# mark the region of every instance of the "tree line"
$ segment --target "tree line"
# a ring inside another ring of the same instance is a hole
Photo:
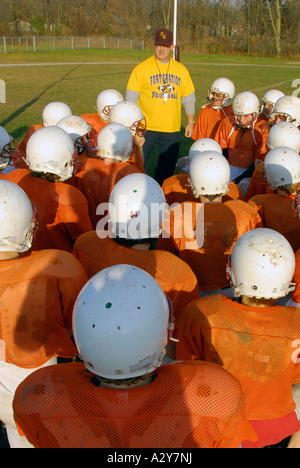
[[[221,54],[255,55],[297,58],[300,54],[300,0],[177,0],[177,42],[185,52]],[[146,48],[152,48],[154,31],[162,26],[173,30],[174,12],[174,0],[25,0],[0,0],[0,34],[4,36],[24,36],[30,34],[49,36],[106,36],[127,37],[144,40]]]

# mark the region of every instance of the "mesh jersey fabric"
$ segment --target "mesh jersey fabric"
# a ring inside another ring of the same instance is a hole
[[[226,267],[229,256],[237,239],[246,232],[257,227],[262,227],[261,219],[254,209],[241,200],[231,200],[221,203],[211,203],[185,202],[170,210],[170,217],[164,221],[162,227],[163,231],[158,244],[159,249],[171,251],[188,264],[196,275],[198,281],[199,289],[205,291],[210,291],[221,288],[229,287],[229,281],[226,275]],[[198,232],[203,234],[203,242],[196,240]],[[205,211],[203,220],[199,215],[201,208]]]
[[[87,158],[85,162],[85,166],[83,170],[74,175],[68,182],[78,189],[83,194],[87,200],[88,205],[89,215],[93,229],[96,229],[98,221],[101,219],[107,209],[103,207],[102,214],[97,214],[97,207],[103,203],[108,203],[110,194],[117,182],[127,175],[134,173],[142,173],[139,169],[133,165],[126,162],[111,163],[105,162],[99,158]]]
[[[81,115],[81,119],[82,117],[92,128],[96,134],[97,137],[99,133],[105,126],[106,126],[110,123],[109,122],[103,121],[98,113],[91,113],[89,114],[85,114]]]
[[[299,347],[297,341],[300,335],[299,309],[295,307],[277,306],[260,308],[243,305],[223,295],[212,295],[194,301],[187,306],[178,329],[179,344],[177,342],[176,359],[198,359],[218,363],[239,380],[245,393],[246,403],[246,417],[250,420],[258,420],[280,418],[290,413],[296,408],[292,395],[292,384],[300,382],[300,367],[298,363]]]
[[[1,297],[0,308],[0,360],[25,368],[35,368],[40,366],[50,359],[59,356],[73,359],[78,353],[68,333],[72,328],[73,306],[79,292],[87,280],[86,274],[80,263],[71,253],[55,250],[43,250],[18,259],[0,261],[0,293]]]
[[[87,200],[80,191],[68,184],[61,182],[53,182],[37,177],[32,176],[28,169],[16,169],[7,175],[7,180],[15,183],[23,189],[37,210],[38,229],[32,244],[32,250],[38,250],[54,248],[71,252],[73,243],[79,235],[86,231],[93,230],[89,216]]]
[[[264,175],[264,164],[265,163],[261,162],[256,167],[253,173],[245,195],[245,201],[249,201],[250,199],[256,195],[274,193],[274,192],[268,185],[266,179]]]
[[[294,216],[293,204],[295,199],[295,195],[287,195],[281,196],[276,193],[264,194],[253,196],[247,203],[255,209],[256,209],[261,218],[264,227],[275,230],[282,234],[289,242],[293,248],[294,252],[300,248],[300,219]]]
[[[194,196],[190,185],[189,178],[189,174],[176,174],[164,180],[162,187],[166,200],[170,207],[173,203],[181,203],[187,201],[199,201]],[[239,186],[233,182],[230,182],[228,188],[228,192],[224,195],[222,200],[225,201],[232,199],[238,199],[243,200],[243,194]]]
[[[36,371],[18,387],[13,404],[16,423],[27,438],[35,447],[54,448],[143,448],[238,447],[243,439],[255,440],[258,436],[244,416],[244,397],[239,382],[222,368],[210,363],[190,362],[192,363],[176,363],[162,366],[155,371],[155,377],[152,383],[141,387],[119,390],[95,386],[91,380],[92,375],[87,372],[83,363],[76,363],[52,366]]]
[[[227,119],[222,120],[219,126],[214,139],[219,143],[222,149],[228,149],[228,161],[230,165],[236,166],[244,168],[248,168],[256,159],[260,159],[260,153],[263,143],[263,137],[261,131],[256,127],[243,130],[238,129],[233,126],[229,117],[225,118]]]
[[[112,265],[123,264],[133,265],[142,269],[147,272],[155,279],[172,302],[174,315],[176,322],[183,311],[186,305],[191,301],[199,297],[198,285],[196,276],[188,265],[176,256],[169,252],[158,250],[138,250],[122,246],[109,237],[103,238],[99,238],[96,232],[93,231],[80,236],[74,244],[73,253],[83,266],[89,278],[93,276],[98,272]]]
[[[214,139],[217,130],[222,120],[227,117],[231,114],[232,106],[230,105],[225,107],[218,110],[213,109],[210,104],[205,104],[200,110],[196,119],[195,125],[192,137],[195,141],[202,138],[210,138]]]

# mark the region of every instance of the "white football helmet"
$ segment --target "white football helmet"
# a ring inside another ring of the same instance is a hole
[[[233,122],[235,126],[245,128],[250,128],[256,121],[258,117],[259,113],[260,105],[259,100],[257,96],[251,92],[245,91],[247,92],[242,92],[237,95],[234,99],[232,105]],[[240,124],[237,119],[237,116],[242,115],[247,115],[251,114],[252,116],[250,121],[244,124]]]
[[[288,147],[292,149],[298,153],[300,153],[300,131],[297,126],[292,123],[288,122],[279,122],[271,127],[269,132],[268,141],[268,148],[271,150],[279,146],[283,146]]]
[[[261,100],[262,102],[261,112],[263,112],[265,116],[265,117],[269,119],[273,115],[272,110],[273,112],[273,107],[277,100],[285,95],[282,91],[274,89],[272,89],[267,91],[264,95]]]
[[[78,154],[70,135],[62,129],[55,126],[38,129],[28,140],[26,151],[26,161],[31,171],[54,174],[58,176],[60,181],[64,181],[70,178],[75,173],[76,166],[78,163]]]
[[[96,150],[96,134],[92,128],[83,118],[79,116],[72,115],[63,118],[55,125],[60,128],[61,128],[67,132],[71,137],[75,145],[79,152],[86,150]]]
[[[195,156],[200,152],[209,150],[218,152],[218,153],[222,154],[222,148],[216,140],[209,138],[201,138],[193,143],[190,148],[188,156],[184,156],[181,158],[179,158],[176,164],[176,169],[181,173],[189,173],[190,163],[194,156]]]
[[[37,226],[36,219],[36,212],[27,195],[19,186],[9,181],[4,180],[0,180],[0,251],[5,251],[24,252],[30,249],[32,244],[34,234]]]
[[[215,151],[203,151],[194,156],[190,164],[190,175],[189,175],[191,187],[195,198],[197,198],[201,195],[211,195],[224,194],[228,192],[228,188],[230,181],[230,167],[226,158],[221,154]]]
[[[201,138],[193,143],[189,151],[189,160],[191,161],[195,155],[199,153],[199,152],[208,151],[214,151],[220,153],[218,154],[222,154],[222,149],[220,145],[216,140],[209,138]]]
[[[229,260],[229,264],[227,268],[230,278],[233,291],[235,296],[243,296],[269,299],[283,297],[293,290],[294,286],[291,282],[294,274],[295,266],[295,256],[292,248],[286,238],[276,231],[266,228],[258,228],[245,232],[236,242]]]
[[[293,184],[299,182],[300,184],[300,157],[298,153],[292,149],[287,147],[277,147],[272,150],[268,152],[264,160],[264,171],[266,179],[268,184],[272,190],[285,185]]]
[[[161,225],[167,210],[167,206],[165,197],[161,187],[152,177],[142,173],[134,173],[126,176],[117,182],[110,195],[109,202],[109,213],[111,221],[113,234],[119,238],[132,239],[139,239],[158,238],[161,231]]]
[[[99,133],[97,139],[97,148],[99,156],[103,158],[116,159],[124,162],[128,161],[133,151],[133,141],[131,133],[129,129],[123,125],[118,123],[110,123],[103,128]]]
[[[110,119],[111,123],[115,122],[124,125],[129,128],[131,132],[133,137],[137,134],[141,136],[145,135],[146,129],[146,120],[138,104],[132,102],[126,101],[118,103],[112,108],[110,115]]]
[[[52,102],[48,104],[47,104],[43,110],[42,116],[43,120],[43,124],[45,127],[52,126],[56,125],[62,118],[72,115],[72,111],[68,105],[62,102]]]
[[[153,277],[141,269],[130,265],[115,265],[102,270],[90,279],[80,292],[74,307],[73,320],[73,329],[75,341],[81,357],[85,364],[86,368],[94,374],[111,379],[123,379],[137,377],[152,372],[160,365],[165,354],[165,348],[168,339],[169,305],[166,295]]]
[[[7,132],[1,125],[0,127],[0,171],[4,170],[9,164],[16,166],[20,156],[20,152],[13,138]]]
[[[234,97],[235,93],[235,87],[233,82],[226,78],[222,77],[215,80],[208,91],[208,95],[207,98],[208,102],[212,104],[213,100],[213,95],[215,94],[223,96],[222,100],[218,106],[211,106],[215,109],[218,110],[222,108],[230,105]]]
[[[96,105],[97,111],[103,121],[108,122],[110,122],[110,115],[112,107],[116,104],[124,101],[122,94],[118,91],[114,89],[107,89],[103,91],[98,95]]]
[[[293,123],[298,127],[300,124],[300,99],[295,96],[291,95],[287,95],[282,97],[277,100],[273,108],[273,113],[275,117],[280,116],[286,119],[286,121]]]

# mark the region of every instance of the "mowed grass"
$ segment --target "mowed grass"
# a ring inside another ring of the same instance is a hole
[[[124,96],[128,79],[132,70],[135,65],[153,54],[153,50],[90,49],[42,52],[0,53],[0,78],[6,83],[6,103],[0,104],[0,124],[20,143],[28,127],[33,124],[41,123],[43,109],[50,101],[64,101],[70,106],[74,115],[95,112],[96,98],[103,89],[112,88],[119,90]],[[181,54],[181,62],[187,66],[196,88],[196,113],[206,101],[207,90],[215,79],[222,76],[229,78],[235,83],[237,93],[248,90],[257,94],[260,99],[268,89],[280,89],[286,94],[291,94],[296,91],[295,80],[299,80],[296,86],[300,89],[300,63],[284,60],[230,56]],[[184,137],[184,128],[186,124],[186,118],[183,111],[180,156],[186,155],[193,141]],[[150,170],[150,175],[155,163],[155,154]],[[6,66],[11,63],[15,66]]]

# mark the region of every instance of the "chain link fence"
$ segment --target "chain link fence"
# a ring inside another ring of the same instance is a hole
[[[104,37],[99,36],[83,37],[61,37],[29,36],[27,37],[2,37],[2,42],[0,39],[0,53],[4,53],[32,51],[51,51],[66,49],[72,50],[77,49],[88,49],[92,48],[97,49],[110,49],[114,48],[119,49],[135,49],[144,50],[144,41],[126,38]]]

